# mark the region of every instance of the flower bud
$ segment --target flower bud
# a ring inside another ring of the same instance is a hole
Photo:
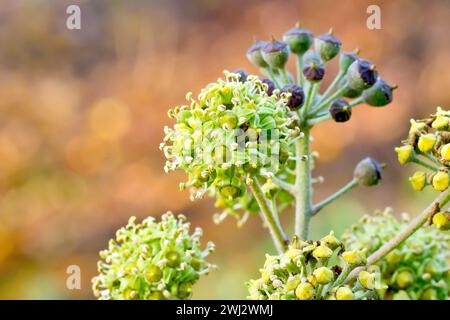
[[[290,93],[290,97],[288,99],[287,106],[292,110],[297,110],[302,106],[304,102],[304,97],[305,99],[303,88],[297,85],[293,84],[289,84],[284,86],[281,90],[281,92],[286,92]]]
[[[440,152],[442,158],[447,161],[450,161],[450,144],[445,144],[445,145],[441,147]]]
[[[399,291],[393,295],[392,300],[411,300],[411,298],[405,290],[401,290]]]
[[[165,256],[165,257],[167,260],[167,265],[171,267],[178,267],[180,263],[180,255],[175,251],[168,251]]]
[[[315,48],[316,50],[324,61],[328,61],[335,57],[339,52],[342,45],[341,41],[332,34],[332,30],[331,30],[327,33],[322,35],[315,39]]]
[[[413,284],[415,280],[414,277],[413,273],[409,270],[408,269],[404,269],[404,270],[398,272],[395,278],[395,282],[397,286],[401,289],[404,289],[408,287]]]
[[[309,61],[307,62],[306,62],[302,70],[303,74],[308,81],[314,82],[321,81],[323,78],[325,73],[325,69],[323,65],[318,63],[314,61]]]
[[[367,272],[368,271],[361,271],[358,275],[358,279],[362,286],[363,286],[367,289],[372,290],[375,288],[375,274]]]
[[[319,284],[327,284],[334,280],[334,273],[329,268],[325,267],[320,267],[313,271],[313,274]]]
[[[450,118],[446,116],[440,115],[436,117],[436,118],[432,123],[431,127],[437,130],[447,130],[449,126],[450,122]]]
[[[348,121],[351,117],[352,113],[352,109],[350,105],[343,99],[335,99],[331,104],[329,108],[329,111],[331,115],[335,122],[344,122]]]
[[[323,243],[326,244],[329,248],[334,249],[338,247],[341,243],[334,235],[334,231],[330,231],[330,233],[326,236],[319,240]]]
[[[236,127],[238,123],[238,118],[236,114],[232,111],[230,110],[226,110],[228,111],[225,111],[224,115],[219,118],[219,122],[221,125],[223,129],[227,130],[236,128]]]
[[[435,214],[432,219],[433,224],[439,229],[442,230],[449,230],[450,228],[450,213],[446,212],[440,212],[436,214]]]
[[[353,249],[355,250],[347,251],[343,252],[342,255],[345,261],[352,265],[362,265],[366,263],[366,257],[365,253],[361,250]]]
[[[153,265],[149,267],[145,273],[145,277],[148,282],[151,283],[158,282],[162,277],[162,272],[160,268],[154,265]]]
[[[261,50],[263,58],[270,67],[276,69],[284,68],[284,67],[287,62],[289,53],[287,44],[284,42],[273,39],[273,40],[264,45]]]
[[[423,135],[420,136],[418,142],[418,149],[423,152],[427,152],[432,150],[433,149],[436,142],[436,137],[434,134],[430,133],[429,134]]]
[[[339,300],[352,300],[354,297],[353,293],[351,289],[347,287],[339,287],[336,292],[336,299]]]
[[[418,191],[422,191],[426,185],[426,181],[427,177],[425,172],[420,171],[416,171],[409,179],[410,182],[413,189],[413,190]]]
[[[267,85],[267,90],[266,88],[267,95],[272,96],[273,92],[275,89],[276,88],[274,83],[269,79],[265,78],[264,78],[260,81],[263,83]]]
[[[386,255],[386,260],[389,265],[393,265],[397,264],[402,261],[403,256],[401,252],[397,249],[395,249]]]
[[[296,54],[300,55],[305,53],[309,49],[312,44],[314,40],[312,33],[309,30],[297,27],[294,27],[286,32],[283,37],[283,40],[289,45],[290,51]]]
[[[351,64],[355,61],[359,59],[358,54],[357,56],[357,51],[353,52],[345,52],[341,53],[339,61],[339,65],[341,72],[346,73]]]
[[[364,100],[368,105],[373,106],[379,107],[384,106],[392,102],[393,98],[393,90],[397,88],[396,86],[390,86],[383,78],[379,77],[378,78],[374,85],[369,88],[362,93]]]
[[[402,165],[412,161],[415,158],[414,149],[411,145],[406,145],[399,147],[395,148],[395,152],[396,152],[398,156],[398,160],[401,165],[402,163]]]
[[[450,178],[448,173],[443,171],[440,171],[433,175],[432,182],[433,187],[437,190],[443,192],[441,191],[445,191],[448,187],[450,182]]]
[[[330,257],[333,253],[333,251],[327,246],[323,244],[322,244],[313,250],[312,255],[316,258],[321,259],[325,259]]]
[[[381,181],[382,177],[382,168],[380,164],[375,160],[369,157],[359,162],[354,171],[354,177],[358,182],[360,184],[367,186],[373,186],[377,184]]]
[[[377,79],[378,73],[375,66],[370,61],[360,59],[353,62],[350,66],[347,72],[347,82],[349,87],[355,90],[363,90],[368,88],[375,84]]]
[[[438,300],[438,294],[437,290],[431,287],[432,288],[428,288],[423,291],[420,297],[420,300]]]
[[[236,70],[232,72],[235,74],[238,74],[239,76],[239,81],[242,82],[246,82],[248,75],[248,74],[245,70],[239,69]]]
[[[248,49],[247,54],[247,56],[248,60],[257,66],[261,68],[267,68],[268,66],[267,62],[264,59],[262,55],[261,49],[268,43],[264,41],[257,41]]]
[[[300,300],[310,300],[314,299],[315,292],[314,288],[310,283],[306,282],[299,284],[296,289],[295,292],[296,297]]]

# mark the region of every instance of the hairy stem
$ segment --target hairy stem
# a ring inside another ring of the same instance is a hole
[[[406,228],[368,257],[367,261],[367,265],[371,265],[376,263],[385,257],[387,254],[400,245],[426,223],[430,216],[437,212],[441,208],[450,201],[450,191],[449,189],[439,194],[439,196],[426,208],[417,216],[413,219],[411,221]],[[344,282],[349,282],[357,276],[360,271],[364,270],[364,267],[360,267],[353,270],[348,276]]]
[[[310,128],[308,127],[303,128],[304,138],[296,142],[296,157],[300,159],[302,156],[306,156],[304,160],[297,160],[296,167],[295,198],[296,198],[295,217],[295,234],[301,239],[305,240],[308,236],[309,226],[312,210],[312,183],[310,165],[311,161],[310,156]]]
[[[254,180],[248,184],[260,208],[260,214],[262,219],[269,229],[271,235],[275,246],[278,252],[281,253],[285,251],[288,241],[288,240],[281,226],[281,224],[278,218],[271,209],[271,205],[264,195],[264,194],[259,183],[256,179],[252,179]]]
[[[316,215],[319,211],[332,202],[345,194],[351,190],[358,186],[358,182],[355,178],[347,184],[336,192],[327,198],[323,200],[314,206],[313,205],[312,215]]]

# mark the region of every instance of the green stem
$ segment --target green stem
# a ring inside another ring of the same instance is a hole
[[[283,88],[282,87],[282,84],[280,84],[277,77],[271,68],[265,68],[265,71],[268,75],[271,81],[274,82],[275,86],[279,89]]]
[[[436,171],[440,169],[436,167],[418,158],[414,158],[412,161],[413,162],[424,167],[433,171]]]
[[[297,54],[296,57],[297,76],[297,81],[298,85],[303,87],[304,86],[303,67],[303,54]]]
[[[442,164],[434,157],[430,154],[421,152],[419,150],[418,154],[426,158],[431,161],[435,164],[439,166],[442,166]]]
[[[358,180],[354,179],[347,184],[342,188],[338,190],[338,191],[314,206],[312,211],[312,215],[316,215],[319,211],[332,202],[345,194],[351,190],[358,186]]]
[[[343,87],[339,89],[333,94],[329,97],[322,101],[318,103],[316,107],[314,107],[311,116],[312,117],[316,115],[321,111],[333,101],[336,99],[340,98],[344,92],[347,88],[348,87],[344,86]]]
[[[376,263],[382,259],[390,252],[396,248],[400,245],[420,228],[427,222],[430,217],[438,211],[450,201],[450,190],[448,189],[440,194],[434,201],[409,223],[407,227],[399,233],[393,238],[368,257],[367,262],[367,266],[372,265]],[[348,282],[355,278],[358,274],[358,273],[364,269],[364,267],[360,267],[353,270],[348,276],[344,282]]]
[[[323,94],[320,100],[319,99],[319,103],[326,99],[329,95],[334,89],[345,75],[345,73],[340,70],[330,85]]]
[[[296,142],[296,157],[299,158],[306,156],[306,160],[298,160],[296,164],[296,171],[295,194],[296,201],[295,216],[295,234],[301,239],[306,240],[308,237],[309,226],[312,210],[312,184],[310,166],[311,161],[310,158],[310,127],[303,128],[304,138]]]
[[[270,204],[264,195],[264,194],[258,181],[254,178],[252,182],[248,184],[248,185],[254,196],[260,208],[260,215],[262,219],[269,229],[271,235],[275,246],[277,250],[280,254],[284,252],[287,246],[288,240],[282,229],[281,224],[278,218],[272,211],[270,207]]]
[[[287,74],[287,72],[285,68],[284,68],[280,69],[280,71],[284,82],[285,84],[289,84],[290,83],[289,78]]]
[[[349,104],[352,108],[353,107],[360,104],[365,102],[363,97],[359,97],[349,102]]]

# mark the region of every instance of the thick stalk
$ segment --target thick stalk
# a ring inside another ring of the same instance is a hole
[[[282,229],[281,224],[277,216],[272,212],[270,204],[264,195],[264,194],[259,183],[255,178],[250,184],[249,182],[249,187],[253,194],[260,208],[260,215],[262,219],[266,225],[268,227],[274,243],[277,250],[280,254],[285,251],[288,240]]]
[[[367,261],[367,265],[371,265],[376,263],[385,257],[387,254],[400,245],[408,238],[426,223],[430,217],[432,215],[450,201],[450,190],[448,189],[441,193],[432,203],[410,222],[406,228],[368,257]],[[345,282],[348,282],[355,278],[358,274],[358,273],[364,269],[364,267],[360,267],[355,269],[350,273]]]
[[[306,240],[308,237],[309,226],[312,210],[312,184],[310,166],[311,161],[310,156],[310,128],[308,127],[303,128],[304,137],[296,142],[296,157],[299,159],[304,155],[306,160],[297,160],[296,167],[295,198],[296,198],[295,217],[295,234],[301,239]]]

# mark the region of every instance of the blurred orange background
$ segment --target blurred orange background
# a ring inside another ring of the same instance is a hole
[[[438,105],[448,108],[450,100],[450,40],[450,1],[398,1],[322,0],[318,1],[236,0],[62,1],[2,0],[0,7],[0,298],[43,299],[93,299],[89,281],[96,273],[97,252],[105,246],[117,228],[125,224],[130,216],[159,215],[168,210],[184,213],[205,231],[204,240],[213,240],[218,247],[211,259],[220,269],[201,280],[195,289],[194,298],[244,298],[246,294],[245,281],[256,276],[267,252],[274,252],[269,238],[256,215],[240,230],[232,217],[217,226],[211,221],[215,210],[212,199],[191,203],[187,191],[180,192],[177,184],[185,178],[183,173],[166,175],[163,170],[164,158],[158,147],[163,135],[163,126],[172,122],[165,116],[168,109],[183,102],[187,91],[197,92],[206,84],[221,76],[223,70],[242,68],[253,74],[258,71],[246,60],[245,52],[255,39],[278,38],[299,20],[316,35],[325,33],[331,26],[342,41],[345,52],[360,47],[362,56],[375,62],[381,75],[391,83],[398,83],[394,102],[385,108],[357,107],[350,122],[344,124],[324,123],[314,130],[314,147],[321,154],[315,174],[325,176],[325,183],[316,187],[314,197],[319,200],[350,180],[355,163],[369,155],[387,164],[384,181],[379,187],[358,189],[324,210],[313,222],[312,237],[319,237],[332,228],[339,233],[359,216],[376,208],[393,207],[398,211],[419,212],[433,197],[433,192],[412,193],[406,179],[414,167],[400,168],[393,149],[407,133],[410,118],[427,116]],[[81,9],[82,30],[67,30],[66,25],[66,7],[77,3]],[[67,290],[66,285],[66,268],[73,264],[81,266],[82,290]],[[367,6],[375,3],[381,7],[382,30],[369,30],[366,26]],[[289,212],[283,215],[284,226],[291,234],[293,227]],[[335,61],[327,72],[326,83],[330,82],[337,68]]]

